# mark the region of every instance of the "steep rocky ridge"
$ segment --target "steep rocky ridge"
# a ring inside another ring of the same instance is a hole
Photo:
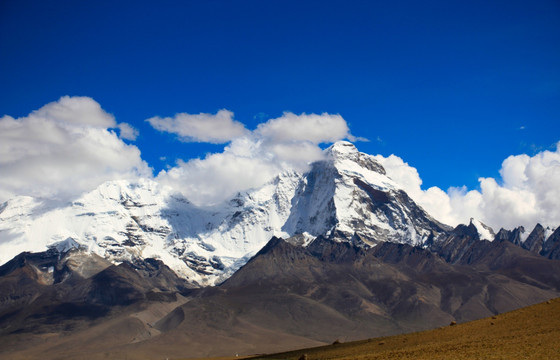
[[[535,255],[507,241],[499,242],[479,241],[469,249],[478,256],[465,256],[459,263],[451,264],[437,254],[420,246],[386,242],[369,249],[335,238],[319,237],[306,247],[274,237],[249,262],[219,286],[193,290],[181,288],[170,270],[157,271],[157,262],[146,264],[142,270],[133,264],[111,265],[88,279],[75,278],[71,290],[65,290],[63,304],[44,300],[45,289],[69,284],[71,277],[61,283],[47,286],[28,280],[41,290],[41,295],[28,302],[24,311],[0,312],[0,342],[13,344],[2,348],[1,356],[11,354],[32,356],[40,353],[43,358],[75,358],[77,354],[69,344],[81,343],[87,349],[82,358],[114,358],[201,357],[268,352],[331,343],[336,339],[344,341],[421,330],[485,317],[560,296],[560,262]],[[156,305],[160,314],[142,323],[143,314]],[[100,336],[111,323],[113,337]],[[32,346],[19,340],[32,337]],[[102,284],[110,284],[109,288],[101,289]],[[47,343],[43,335],[50,333]],[[2,276],[0,286],[7,280]],[[1,268],[6,274],[7,265]],[[173,303],[175,307],[163,307]]]

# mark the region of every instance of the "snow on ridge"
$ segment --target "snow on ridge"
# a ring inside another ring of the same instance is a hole
[[[336,142],[325,150],[327,155],[333,158],[342,157],[346,157],[350,155],[358,154],[359,152],[355,145],[350,142],[341,140]]]
[[[470,222],[470,223],[474,225],[476,227],[480,240],[484,240],[493,241],[495,237],[495,234],[492,228],[476,219],[472,218],[471,217]]]
[[[80,249],[81,245],[72,238],[70,237],[66,239],[52,244],[47,247],[54,249],[55,249],[60,253],[65,253],[73,249]]]

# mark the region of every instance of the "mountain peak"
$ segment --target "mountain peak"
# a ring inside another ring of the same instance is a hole
[[[148,196],[152,197],[161,193],[164,186],[162,186],[157,182],[153,180],[145,178],[139,178],[132,181],[123,179],[119,180],[112,180],[101,184],[97,189],[92,192],[97,196],[107,199],[121,200],[129,198],[139,198],[143,196]]]
[[[353,143],[346,141],[338,141],[325,150],[326,157],[335,164],[339,164],[345,161],[349,160],[352,162],[359,162],[360,157],[360,153]]]
[[[478,233],[480,240],[484,240],[493,241],[496,235],[493,229],[487,225],[476,219],[471,217],[470,220],[470,224],[472,224],[476,229]]]
[[[386,175],[386,172],[382,165],[372,156],[359,152],[355,145],[347,141],[338,141],[325,150],[326,158],[339,170],[346,170],[351,173],[361,173],[365,170],[374,172],[382,175]]]
[[[342,156],[346,156],[354,154],[358,154],[358,150],[355,146],[355,145],[350,142],[346,141],[337,141],[326,150],[326,152],[334,157]]]

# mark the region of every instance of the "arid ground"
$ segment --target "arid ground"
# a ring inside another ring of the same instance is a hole
[[[254,357],[266,359],[299,359],[305,357],[309,360],[318,359],[482,359],[560,359],[560,297],[550,301],[488,318],[433,330],[395,336],[338,344],[271,355]]]

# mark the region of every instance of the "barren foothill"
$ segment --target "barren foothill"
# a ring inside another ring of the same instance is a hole
[[[560,352],[560,297],[543,303],[483,319],[433,330],[395,336],[369,339],[355,342],[344,343],[265,356],[253,357],[255,359],[296,359],[305,358],[309,360],[320,359],[424,359],[559,359]]]

